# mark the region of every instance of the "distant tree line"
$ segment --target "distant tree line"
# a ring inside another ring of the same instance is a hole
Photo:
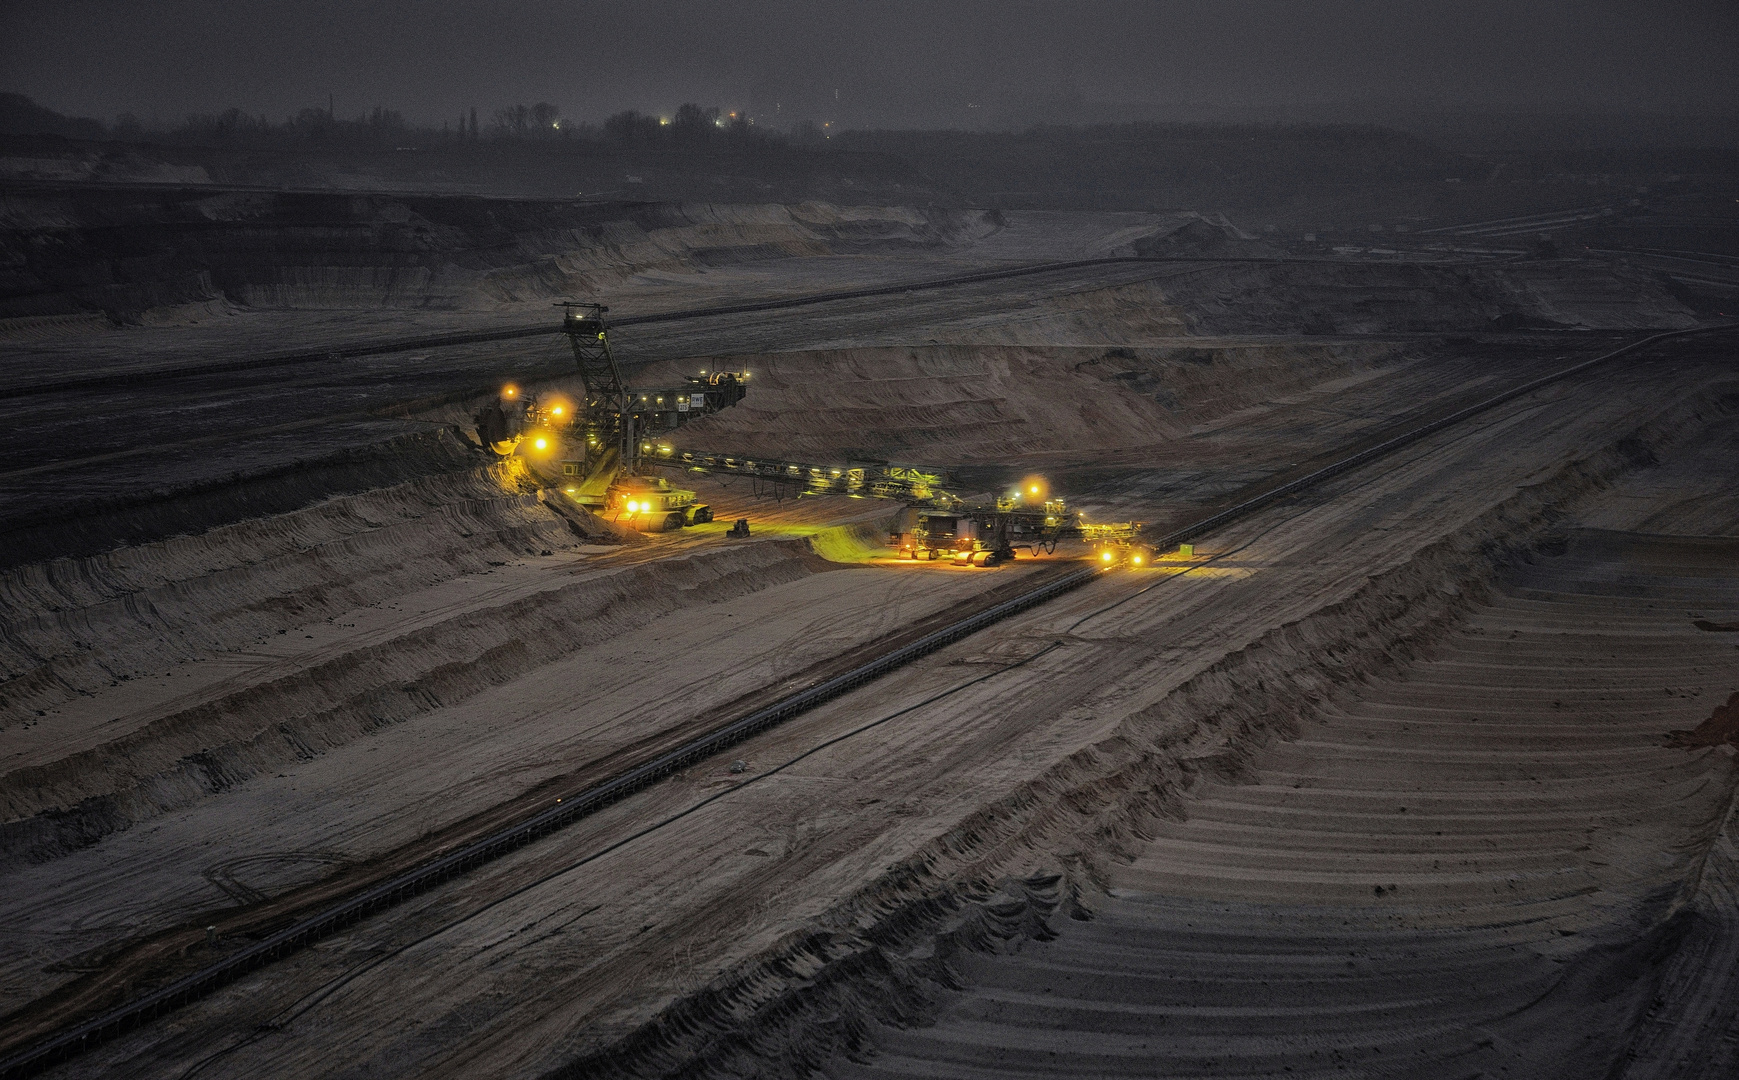
[[[325,146],[434,148],[441,145],[573,141],[640,149],[743,149],[758,145],[822,143],[824,135],[816,124],[801,125],[788,134],[757,127],[746,114],[686,102],[668,117],[623,110],[596,124],[566,121],[553,103],[517,104],[494,109],[483,124],[474,106],[436,127],[411,125],[399,111],[378,106],[354,118],[341,118],[334,106],[305,108],[279,122],[235,108],[214,114],[195,114],[173,123],[147,122],[132,114],[121,114],[112,125],[95,119],[62,116],[18,94],[0,94],[0,134],[41,135],[186,145],[262,147]]]

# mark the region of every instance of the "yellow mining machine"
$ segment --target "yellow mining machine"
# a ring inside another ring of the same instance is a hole
[[[1014,558],[1017,547],[1051,554],[1062,539],[1085,539],[1094,545],[1096,559],[1140,567],[1152,562],[1152,553],[1138,541],[1142,522],[1089,524],[1060,497],[1052,497],[1044,480],[1031,476],[989,505],[970,503],[946,490],[947,474],[916,466],[885,462],[862,462],[828,465],[680,450],[661,442],[647,459],[648,463],[696,472],[750,477],[758,494],[776,497],[828,494],[900,500],[908,505],[903,528],[888,539],[902,557],[916,561],[948,560],[961,565],[994,566]]]
[[[889,541],[907,559],[990,566],[1015,558],[1016,547],[1052,553],[1062,539],[1087,539],[1099,560],[1140,566],[1151,561],[1151,552],[1139,542],[1141,523],[1093,524],[1050,495],[1042,478],[1030,477],[991,504],[972,504],[944,489],[949,477],[934,470],[888,462],[824,464],[679,450],[660,438],[689,420],[735,406],[747,393],[748,371],[704,371],[673,388],[635,389],[627,386],[611,349],[603,304],[564,302],[563,330],[571,341],[586,396],[580,404],[552,394],[539,397],[511,385],[475,415],[479,440],[498,455],[524,454],[561,460],[565,491],[581,505],[643,531],[664,531],[712,521],[711,507],[696,500],[696,493],[646,474],[653,468],[749,477],[755,494],[776,497],[830,494],[898,500],[908,505],[903,527]]]
[[[1141,541],[1142,522],[1080,523],[1080,536],[1093,547],[1095,559],[1106,565],[1126,565],[1137,567],[1152,565],[1155,555],[1154,549]]]
[[[1068,510],[1062,498],[1050,498],[1041,483],[1030,479],[989,505],[975,505],[952,499],[949,504],[914,509],[910,528],[897,535],[897,546],[902,557],[917,560],[948,559],[961,564],[992,566],[1014,559],[1016,546],[1025,546],[1034,553],[1054,551],[1059,540],[1078,534],[1078,516]]]
[[[1109,563],[1106,552],[1116,552],[1115,561],[1140,566],[1152,561],[1136,541],[1142,524],[1138,522],[1099,524],[1086,522],[1078,511],[1069,510],[1063,498],[1051,496],[1042,480],[1029,478],[990,505],[965,504],[919,509],[912,515],[912,528],[897,538],[901,556],[917,560],[950,559],[957,563],[992,567],[1015,557],[1016,547],[1027,547],[1032,554],[1053,553],[1061,539],[1085,539],[1094,545],[1096,556]]]
[[[604,304],[564,302],[563,332],[569,336],[584,389],[584,401],[576,404],[558,396],[538,397],[511,385],[474,415],[481,444],[502,456],[528,453],[561,461],[565,491],[583,506],[645,531],[660,531],[712,521],[711,508],[695,500],[695,492],[672,487],[667,480],[642,476],[642,460],[653,448],[652,439],[696,417],[736,405],[747,394],[747,371],[714,371],[687,378],[681,386],[652,389],[629,388],[611,349]]]

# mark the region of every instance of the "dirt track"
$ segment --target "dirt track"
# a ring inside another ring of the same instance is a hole
[[[841,1076],[1025,1075],[1345,1075],[1596,1075],[1633,1053],[1623,1076],[1722,1075],[1739,1063],[1718,1034],[1735,1021],[1731,964],[1706,944],[1731,933],[1733,755],[1670,748],[1661,735],[1724,694],[1735,668],[1732,644],[1694,628],[1687,610],[1739,610],[1739,521],[1726,521],[1727,541],[1574,530],[1564,552],[1510,572],[1418,660],[1317,710],[1294,741],[1273,744],[1217,777],[1204,772],[1175,820],[1155,821],[1133,862],[1113,867],[1088,923],[1059,920],[1060,938],[962,964],[968,989],[931,1028],[880,1035],[871,1067],[832,1069]],[[1694,944],[1671,970],[1659,963],[1689,939]]]
[[[668,1071],[1005,1072],[1020,1061],[991,1050],[1048,1027],[1047,1050],[1106,1053],[1137,1016],[1187,1033],[1102,1068],[1232,1075],[1282,1064],[1394,1074],[1378,1056],[1423,1049],[1444,1068],[1526,1063],[1555,1013],[1527,1013],[1480,1046],[1486,1018],[1594,970],[1610,1035],[1554,1062],[1683,1057],[1688,1028],[1727,992],[1691,967],[1732,951],[1730,840],[1715,841],[1735,783],[1727,748],[1663,748],[1666,730],[1694,728],[1731,690],[1731,636],[1692,625],[1739,620],[1728,540],[1739,533],[1731,485],[1739,395],[1725,342],[1615,365],[1605,377],[1552,387],[1209,537],[1191,562],[1108,577],[802,717],[716,760],[350,930],[56,1071],[68,1076],[661,1074]],[[183,926],[184,966],[236,944],[253,910],[444,839],[441,831],[504,806],[1029,571],[871,565],[886,505],[848,500],[756,503],[744,485],[708,488],[720,525],[624,545],[603,525],[555,508],[527,474],[472,464],[450,447],[453,465],[220,529],[14,570],[7,585],[5,969],[10,1036],[103,993],[100,975],[132,944]],[[1194,276],[1169,283],[1076,282],[992,295],[884,328],[868,310],[802,329],[804,348],[754,353],[760,396],[691,430],[696,444],[764,452],[775,417],[790,417],[785,447],[843,455],[871,443],[999,486],[1003,470],[1044,467],[1096,516],[1161,521],[1382,428],[1600,349],[1605,336],[1308,338],[1215,331]],[[1123,951],[1129,989],[1063,1008],[1035,1001],[1052,972],[1103,968],[1105,948]],[[1666,1005],[1638,1021],[1648,986],[1603,973],[1601,956],[1671,939]],[[1319,975],[1334,950],[1362,952],[1329,998]],[[695,335],[660,344],[673,358],[718,356]],[[746,514],[757,528],[749,544],[723,544],[724,521]],[[1652,324],[1670,303],[1632,296],[1631,325]],[[1235,1017],[1260,1014],[1270,1035],[1244,1045]],[[1587,671],[1564,718],[1564,671]],[[1245,971],[1274,985],[1252,1003]]]
[[[1061,640],[1063,647],[791,768],[592,863],[515,894],[536,880],[734,781],[722,763],[647,794],[190,1009],[169,1023],[83,1060],[81,1074],[106,1059],[136,1075],[175,1075],[202,1056],[238,1044],[201,1074],[246,1073],[264,1061],[319,1072],[368,1064],[459,1076],[488,1058],[491,1070],[534,1073],[627,1035],[666,1003],[770,949],[794,958],[762,970],[753,999],[767,1000],[798,971],[861,970],[863,949],[927,903],[948,906],[1002,878],[1073,868],[1081,884],[1119,871],[1091,869],[1140,844],[1142,816],[1180,808],[1183,760],[1194,770],[1236,767],[1254,738],[1296,730],[1305,701],[1332,693],[1338,682],[1394,666],[1390,651],[1439,637],[1494,569],[1484,543],[1535,540],[1548,515],[1631,466],[1613,436],[1656,423],[1642,439],[1665,450],[1680,432],[1717,418],[1705,368],[1685,364],[1673,375],[1622,374],[1613,386],[1565,388],[1411,452],[1412,464],[1387,476],[1352,476],[1308,505],[1280,508],[1238,527],[1203,555],[1214,559],[1070,631],[1074,622],[1160,578],[1110,580],[793,723],[741,752],[755,770]],[[341,752],[297,769],[297,776],[230,796],[269,799],[273,813],[225,811],[227,821],[274,820],[283,848],[320,851],[283,816],[313,776],[341,767]],[[396,786],[420,788],[389,753]],[[275,1016],[283,1027],[262,1036],[254,1026]],[[1337,675],[1316,662],[1326,654],[1346,668]],[[212,839],[216,819],[185,834]],[[382,738],[429,737],[410,726]],[[703,1003],[703,1026],[724,1018]],[[1707,832],[1707,809],[1689,822]]]

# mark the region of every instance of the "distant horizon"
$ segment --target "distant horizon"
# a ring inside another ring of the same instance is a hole
[[[1488,116],[1692,117],[1729,115],[1739,99],[1739,6],[1717,0],[1689,0],[1665,6],[1634,0],[1510,3],[1499,0],[1426,0],[1403,7],[1377,0],[1327,0],[1307,6],[1276,0],[1229,0],[1207,7],[1166,0],[1082,0],[1066,7],[1027,0],[892,0],[869,8],[768,1],[724,10],[692,0],[658,0],[626,8],[580,0],[432,0],[413,9],[369,0],[210,4],[202,0],[119,6],[110,0],[16,0],[0,12],[0,64],[17,90],[58,113],[112,120],[125,112],[164,123],[234,107],[275,121],[335,98],[341,118],[388,107],[417,125],[438,127],[464,109],[550,101],[572,119],[597,121],[625,108],[658,115],[689,101],[745,112],[774,127],[809,121],[855,130],[1008,130],[1049,123],[1192,122],[1244,116]]]
[[[1557,122],[1621,128],[1643,123],[1688,125],[1705,139],[1666,138],[1660,145],[1719,148],[1739,145],[1739,106],[1727,111],[1659,108],[1612,111],[1578,109],[1571,105],[1375,103],[1364,99],[1279,106],[1172,106],[1135,102],[1077,102],[1073,118],[975,126],[939,123],[899,125],[894,123],[836,127],[834,133],[910,132],[1015,133],[1045,127],[1076,128],[1131,125],[1322,126],[1374,126],[1417,136],[1441,124],[1461,121],[1494,125]],[[389,110],[402,116],[410,130],[438,133],[458,116],[419,121],[384,101],[352,113],[337,104],[335,120],[346,124],[365,123],[376,110]],[[561,120],[595,132],[610,117],[626,112],[669,119],[677,106],[659,109],[632,105],[598,115],[576,116],[560,111]],[[146,132],[170,133],[194,119],[219,117],[236,106],[223,106],[172,117],[134,117]],[[113,132],[129,115],[83,116],[68,112],[22,91],[0,89],[0,93],[13,93],[72,122],[95,121]],[[307,109],[322,112],[336,104],[335,97],[327,103],[309,103],[283,116],[242,111],[251,118],[263,117],[270,125],[285,125]],[[788,133],[803,126],[804,120],[774,126],[763,117],[745,114],[749,120],[771,132]],[[495,109],[511,106],[493,103],[476,107],[485,132]],[[1735,125],[1727,130],[1699,126],[1711,120]],[[1650,145],[1647,139],[1625,138],[1615,145]]]

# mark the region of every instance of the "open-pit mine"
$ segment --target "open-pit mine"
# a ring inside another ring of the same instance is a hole
[[[19,181],[6,188],[0,423],[0,1074],[144,1080],[262,1077],[1734,1077],[1739,1067],[1739,398],[1739,217],[1713,200],[1688,240],[1667,209],[1517,204],[1362,238],[1258,230],[1221,213],[647,202]]]

